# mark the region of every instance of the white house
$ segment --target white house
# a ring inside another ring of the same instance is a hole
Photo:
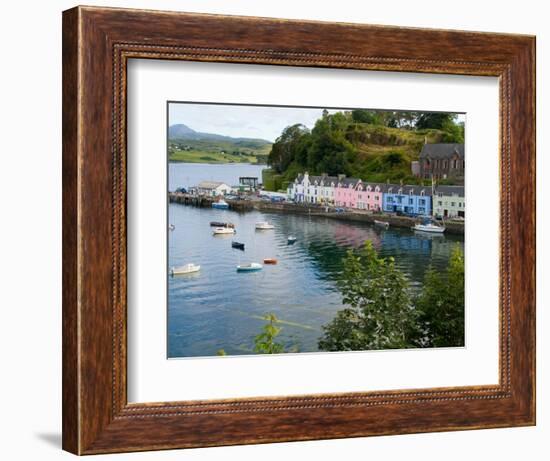
[[[222,182],[216,181],[201,181],[196,188],[199,195],[206,195],[215,197],[215,196],[228,194],[232,191],[232,187]]]
[[[298,175],[293,183],[289,184],[288,193],[289,199],[294,201],[297,203],[302,203],[306,201],[306,195],[309,191],[309,176],[307,172],[303,175]]]

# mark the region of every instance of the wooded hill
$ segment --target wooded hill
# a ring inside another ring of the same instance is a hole
[[[300,173],[307,171],[314,176],[324,173],[331,175],[343,174],[371,182],[403,182],[409,184],[418,184],[421,180],[411,174],[411,162],[418,159],[423,143],[444,143],[464,142],[464,126],[456,121],[456,115],[445,113],[426,113],[383,111],[354,110],[329,114],[326,110],[311,130],[300,124],[287,127],[273,144],[268,159],[268,165],[272,168],[266,171],[263,178],[265,187],[270,190],[283,190]]]

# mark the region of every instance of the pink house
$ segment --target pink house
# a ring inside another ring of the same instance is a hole
[[[382,207],[382,201],[383,195],[382,186],[378,184],[370,184],[359,181],[355,190],[356,197],[355,201],[357,209],[365,210],[380,211]]]
[[[356,188],[357,184],[361,183],[361,181],[357,179],[349,178],[341,178],[338,182],[335,191],[335,202],[336,206],[340,207],[349,208],[356,208],[357,197]]]

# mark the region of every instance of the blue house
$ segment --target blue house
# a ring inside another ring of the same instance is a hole
[[[399,212],[410,215],[431,215],[432,205],[432,194],[431,187],[427,186],[399,185],[388,184],[384,186],[383,201],[383,211],[388,212]]]

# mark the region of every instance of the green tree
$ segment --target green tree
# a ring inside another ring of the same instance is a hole
[[[323,326],[324,334],[319,341],[319,348],[328,351],[365,350],[401,348],[412,346],[411,339],[415,334],[417,316],[412,304],[407,281],[404,275],[395,265],[393,258],[379,258],[371,242],[367,241],[362,249],[355,251],[349,250],[343,261],[343,274],[339,285],[343,295],[343,302],[350,306],[338,312],[333,320],[327,325]]]
[[[383,119],[377,111],[368,110],[364,109],[356,109],[351,111],[352,120],[357,123],[363,123],[379,125],[383,124]]]
[[[330,175],[336,175],[341,173],[350,174],[350,163],[354,161],[356,156],[356,150],[352,143],[346,138],[346,131],[349,124],[349,117],[339,112],[334,114],[324,114],[322,118],[318,119],[311,133],[311,142],[307,149],[307,167],[310,173],[320,173],[324,172]]]
[[[422,332],[419,336],[417,342],[421,345],[427,347],[447,347],[464,345],[464,256],[458,245],[452,251],[447,269],[440,273],[431,268],[426,272],[422,290],[416,301],[416,308],[419,313],[419,319]]]
[[[310,133],[308,128],[301,124],[296,124],[291,126],[286,127],[274,143],[268,156],[268,164],[278,173],[284,172],[288,167],[296,158],[307,143],[305,139],[309,137]]]
[[[456,115],[449,113],[438,112],[434,113],[427,112],[419,115],[415,126],[417,130],[428,129],[444,129],[444,126],[448,126],[449,123],[454,121]]]
[[[263,354],[274,354],[284,352],[284,345],[275,341],[276,337],[281,333],[281,329],[274,324],[279,323],[277,318],[274,314],[270,313],[263,318],[269,322],[263,327],[263,331],[254,338],[255,348],[254,347],[255,352]]]

